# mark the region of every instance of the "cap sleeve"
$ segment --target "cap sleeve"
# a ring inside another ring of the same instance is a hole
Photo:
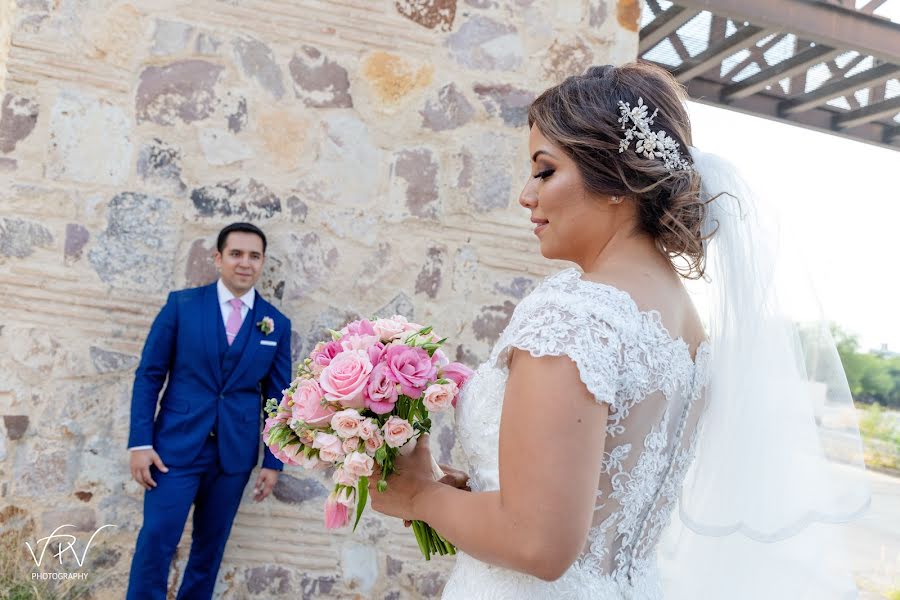
[[[571,294],[551,294],[533,293],[519,304],[492,352],[490,364],[503,367],[507,365],[510,347],[528,351],[533,357],[552,356],[568,356],[576,365],[581,379],[596,401],[616,406],[616,395],[619,387],[622,359],[622,344],[619,331],[607,317],[602,307],[590,306],[583,299]]]

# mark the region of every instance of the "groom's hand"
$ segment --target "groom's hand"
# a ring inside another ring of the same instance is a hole
[[[259,475],[254,486],[254,501],[259,502],[266,498],[271,492],[277,482],[279,474],[277,470],[265,468],[261,468]]]
[[[168,472],[168,468],[164,464],[154,449],[144,449],[130,451],[130,468],[133,479],[143,487],[148,490],[156,487],[156,483],[151,476],[150,468],[152,464],[160,471],[164,473]]]

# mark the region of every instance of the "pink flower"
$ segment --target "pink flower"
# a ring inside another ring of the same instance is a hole
[[[348,454],[343,465],[343,469],[355,477],[368,477],[372,475],[374,471],[374,467],[375,463],[372,457],[360,452],[355,452]]]
[[[377,365],[381,361],[385,351],[385,347],[383,343],[378,342],[371,346],[367,348],[367,353],[370,361],[373,365]]]
[[[354,476],[343,467],[339,467],[333,472],[332,479],[335,484],[355,487],[358,483],[358,477]]]
[[[473,370],[459,362],[452,362],[441,368],[439,372],[439,378],[445,378],[451,380],[460,388],[470,379],[473,374]]]
[[[332,492],[326,501],[325,506],[325,527],[328,529],[337,529],[346,526],[350,521],[349,509],[347,505],[337,501],[337,492]]]
[[[299,443],[290,443],[282,448],[280,454],[277,458],[287,465],[300,466],[304,458],[303,452],[304,446]]]
[[[295,459],[298,466],[310,470],[316,470],[324,467],[325,463],[322,462],[314,455],[307,457],[304,453],[299,453]]]
[[[432,412],[438,412],[446,410],[452,406],[458,392],[458,387],[451,379],[448,383],[440,384],[432,384],[426,389],[423,398],[423,402],[426,408]]]
[[[356,437],[352,437],[344,440],[342,444],[342,449],[345,454],[349,454],[358,450],[360,442],[360,438]]]
[[[298,385],[293,395],[293,417],[311,425],[318,426],[326,424],[336,409],[322,403],[323,392],[318,383],[312,379],[303,379]]]
[[[384,439],[386,444],[392,448],[398,448],[407,442],[413,436],[415,432],[412,426],[408,421],[396,416],[391,416],[383,427]]]
[[[386,363],[379,363],[374,368],[370,376],[368,384],[365,390],[365,406],[377,414],[386,414],[392,411],[398,398],[397,382],[388,374]]]
[[[334,340],[326,343],[319,342],[311,353],[310,358],[312,362],[311,369],[315,374],[319,374],[324,368],[328,366],[335,356],[336,356],[343,350],[339,341]]]
[[[356,436],[361,418],[360,414],[356,410],[351,408],[334,413],[331,419],[331,425],[336,435],[342,438],[350,438]]]
[[[396,315],[390,318],[380,319],[376,319],[373,324],[373,328],[376,335],[383,341],[388,341],[393,339],[403,332],[404,332],[407,321],[404,316]]]
[[[440,369],[449,364],[449,360],[446,356],[441,349],[436,349],[432,356],[432,361],[438,369]]]
[[[307,446],[312,446],[313,442],[314,442],[315,432],[314,430],[307,428],[301,428],[297,434],[300,442]]]
[[[364,404],[363,392],[368,381],[368,377],[373,367],[366,353],[361,351],[355,352],[348,351],[338,354],[322,372],[320,376],[319,383],[327,400],[340,403],[344,408],[362,408]]]
[[[346,351],[366,350],[368,355],[368,349],[375,345],[380,343],[378,337],[374,335],[363,336],[357,335],[347,335],[340,339],[341,348]]]
[[[401,385],[401,393],[413,398],[418,398],[428,383],[434,379],[436,370],[427,352],[421,348],[396,345],[389,347],[385,353],[385,358],[388,376]]]
[[[453,362],[440,369],[438,377],[448,379],[454,382],[460,390],[464,385],[472,376],[473,372],[469,367],[457,362]],[[459,392],[453,398],[452,404],[455,408]]]
[[[319,449],[319,459],[326,462],[338,462],[344,455],[342,441],[337,436],[323,432],[318,432],[315,437],[313,448]]]
[[[350,322],[338,332],[345,336],[350,335],[367,336],[376,335],[376,332],[373,326],[373,323],[365,319]]]
[[[269,433],[272,428],[277,424],[282,422],[276,417],[267,417],[264,422],[264,428],[262,432],[262,438],[264,443],[268,444]]]
[[[352,508],[356,502],[356,490],[352,488],[346,488],[346,487],[337,493],[336,500],[338,503],[342,504],[348,508]]]
[[[368,440],[374,433],[379,431],[377,423],[371,418],[366,418],[360,421],[358,429],[358,436],[363,440]]]
[[[370,437],[365,440],[365,450],[368,455],[373,456],[384,443],[384,440],[380,429],[375,429]]]

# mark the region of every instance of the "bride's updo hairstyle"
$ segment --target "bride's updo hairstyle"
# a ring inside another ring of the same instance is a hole
[[[700,176],[691,168],[667,168],[662,158],[647,158],[636,151],[636,137],[621,154],[620,143],[625,137],[625,129],[633,124],[629,121],[623,128],[619,101],[636,108],[640,98],[648,108],[648,116],[658,109],[651,128],[655,132],[662,130],[677,143],[681,158],[690,163],[691,159],[688,148],[692,143],[689,118],[684,104],[687,98],[682,86],[665,70],[649,63],[635,62],[618,67],[610,65],[590,67],[583,75],[571,76],[542,93],[529,107],[529,127],[535,125],[545,137],[564,150],[576,163],[587,189],[597,194],[630,198],[636,202],[639,229],[653,237],[659,250],[667,256],[679,274],[686,278],[695,279],[703,275],[705,262],[703,236],[701,228],[707,207],[700,197]]]

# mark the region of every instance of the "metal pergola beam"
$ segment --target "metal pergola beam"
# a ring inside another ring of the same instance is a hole
[[[700,13],[701,11],[673,5],[656,16],[652,21],[642,28],[639,43],[639,53],[642,54],[652,48]]]
[[[807,110],[826,103],[830,100],[844,96],[857,90],[866,88],[883,83],[895,77],[900,76],[900,67],[893,64],[882,64],[848,77],[841,78],[794,99],[782,101],[779,105],[779,114],[788,115]]]
[[[871,14],[816,0],[678,0],[678,4],[695,9],[704,10],[742,22],[751,22],[761,27],[793,32],[798,38],[807,39],[835,48],[848,47],[888,62],[900,62],[900,24]]]
[[[796,114],[785,116],[778,114],[779,99],[773,96],[758,94],[736,100],[729,104],[723,104],[719,99],[724,86],[720,83],[700,78],[696,78],[686,83],[687,92],[692,99],[698,102],[740,112],[831,134],[850,135],[846,130],[836,131],[834,124],[835,112],[822,108],[815,108]],[[894,150],[900,149],[900,138],[893,131],[895,127],[869,121],[852,128],[852,139]]]
[[[840,129],[846,129],[859,126],[883,118],[888,118],[900,112],[900,95],[888,100],[868,105],[862,108],[842,114],[838,114],[834,116],[834,127]]]
[[[711,44],[707,49],[690,59],[686,60],[679,66],[671,71],[679,82],[684,83],[720,64],[723,60],[741,49],[752,46],[773,32],[755,26],[749,25],[739,30],[715,44]]]
[[[723,89],[722,101],[728,102],[749,96],[786,77],[790,77],[806,71],[813,65],[830,60],[844,52],[825,46],[815,46],[806,49],[737,83],[729,85]]]

